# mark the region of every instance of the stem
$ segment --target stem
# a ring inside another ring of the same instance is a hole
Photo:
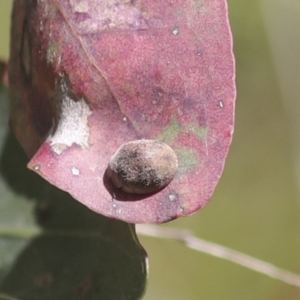
[[[300,275],[281,269],[267,262],[255,258],[242,253],[217,244],[195,237],[192,233],[186,230],[164,228],[153,225],[146,225],[137,225],[136,230],[137,233],[145,236],[176,240],[182,242],[188,247],[197,251],[230,261],[239,265],[260,273],[294,286],[300,287]]]
[[[0,293],[0,300],[20,300],[16,298],[9,295],[4,294]]]

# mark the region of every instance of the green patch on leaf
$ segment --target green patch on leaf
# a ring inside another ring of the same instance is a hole
[[[179,163],[179,171],[180,173],[184,173],[189,172],[193,170],[197,167],[198,167],[199,163],[197,156],[194,151],[193,149],[187,148],[179,148],[175,150],[175,151],[177,155]]]
[[[59,51],[59,47],[57,43],[55,42],[50,42],[49,47],[47,53],[47,63],[50,64],[54,62],[57,58]]]
[[[189,125],[187,128],[189,133],[190,133],[197,136],[198,138],[202,140],[206,140],[207,138],[208,132],[208,128],[206,127],[199,127],[195,125]]]
[[[186,126],[181,125],[177,120],[173,119],[173,121],[169,125],[164,128],[162,132],[156,139],[164,142],[168,144],[172,144],[181,133],[185,132],[196,136],[201,140],[203,141],[207,139],[208,132],[208,128],[206,127],[200,127],[194,124],[190,124]]]
[[[161,134],[157,137],[157,140],[162,141],[168,144],[172,144],[181,132],[181,127],[180,123],[176,120],[173,120],[170,125],[166,126],[163,130]]]

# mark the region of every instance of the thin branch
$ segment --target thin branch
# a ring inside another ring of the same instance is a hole
[[[4,294],[0,293],[0,300],[18,300],[18,299],[9,295]]]
[[[239,252],[228,248],[196,237],[189,231],[185,230],[165,228],[152,225],[146,225],[137,225],[136,230],[137,234],[152,237],[176,240],[184,243],[188,247],[197,251],[230,261],[239,265],[281,281],[290,285],[300,287],[300,275],[281,269],[271,264]]]

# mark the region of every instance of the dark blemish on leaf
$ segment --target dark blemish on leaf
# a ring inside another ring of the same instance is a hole
[[[39,202],[36,207],[35,209],[35,213],[38,224],[43,225],[46,223],[51,215],[51,211],[52,211],[50,206],[49,203],[45,202]]]
[[[207,112],[206,107],[202,107],[202,108],[198,110],[198,114],[196,122],[197,122],[198,126],[203,128],[207,128]]]
[[[198,106],[199,100],[188,97],[187,97],[183,99],[183,108],[186,114],[192,112],[190,111],[195,111],[193,110],[198,109]]]
[[[154,193],[160,190],[169,184],[177,172],[178,164],[177,158],[175,152],[167,145],[161,142],[153,140],[136,140],[138,141],[129,142],[122,145],[111,158],[108,168],[108,175],[116,188],[119,188],[128,193],[139,194]]]
[[[163,95],[164,97],[165,92],[162,88],[158,87],[154,87],[156,88],[153,88],[152,103],[154,105],[165,104],[161,101],[163,100]]]
[[[168,216],[164,219],[163,223],[171,222],[172,221],[178,218],[176,217],[178,216]]]
[[[79,22],[78,23],[86,21],[86,20],[90,19],[90,15],[87,13],[79,12],[75,12],[75,14],[74,12],[75,22]]]

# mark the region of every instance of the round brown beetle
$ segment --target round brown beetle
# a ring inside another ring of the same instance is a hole
[[[164,143],[159,141],[142,139],[142,140],[131,141],[122,145],[111,158],[108,167],[108,174],[116,188],[120,188],[124,191],[130,193],[138,194],[153,193],[158,191],[168,185],[175,175],[177,171],[178,165],[177,157],[173,149]]]

